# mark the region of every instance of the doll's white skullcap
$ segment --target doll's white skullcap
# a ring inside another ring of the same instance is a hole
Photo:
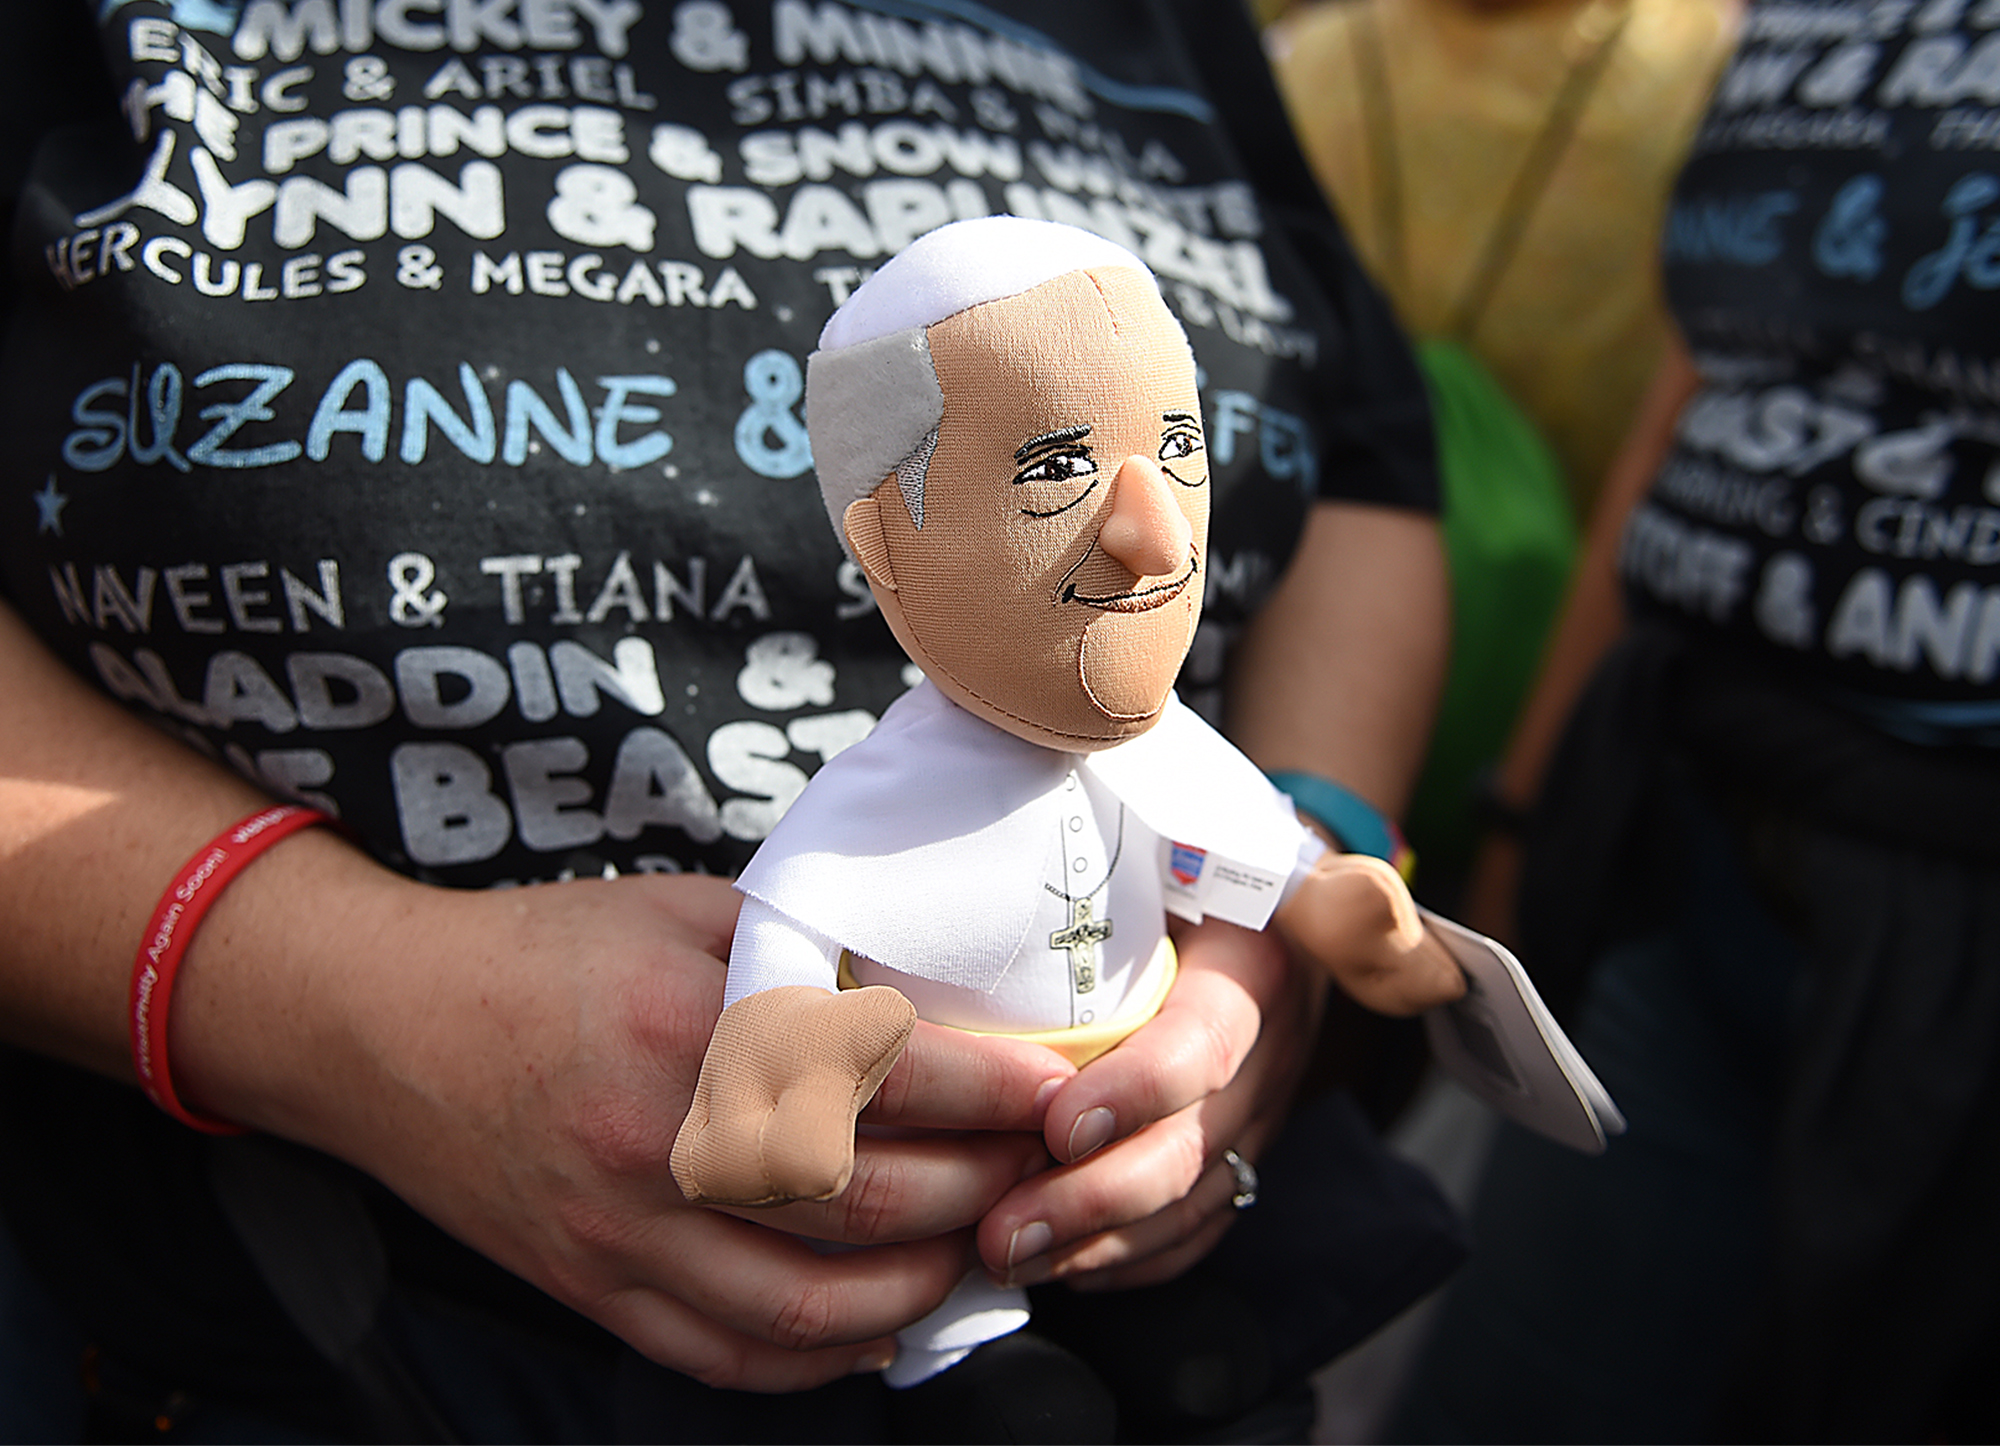
[[[1014,296],[1070,271],[1119,265],[1151,273],[1130,250],[1090,232],[1059,223],[1013,216],[994,216],[954,222],[923,235],[881,267],[850,296],[826,323],[819,340],[821,350],[832,351],[915,327],[926,327],[979,304]]]
[[[806,405],[809,438],[822,495],[836,535],[847,550],[843,521],[847,508],[895,472],[916,527],[923,526],[924,477],[943,413],[943,399],[928,348],[928,327],[978,305],[1014,296],[1075,270],[1122,267],[1153,275],[1134,253],[1093,233],[1058,223],[1008,215],[954,222],[922,236],[876,271],[835,312],[821,332],[819,349],[808,359]]]

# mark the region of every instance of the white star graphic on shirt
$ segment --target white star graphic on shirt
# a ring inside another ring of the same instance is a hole
[[[57,490],[54,477],[50,474],[43,490],[33,495],[39,512],[38,534],[53,531],[58,537],[62,536],[61,513],[69,498]]]

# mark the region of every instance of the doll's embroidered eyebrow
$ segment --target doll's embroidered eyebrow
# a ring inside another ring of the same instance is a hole
[[[1014,454],[1017,463],[1024,462],[1032,454],[1046,447],[1080,440],[1091,433],[1090,425],[1083,424],[1057,430],[1031,439],[1020,446]]]
[[[1194,426],[1199,426],[1198,418],[1194,414],[1183,412],[1169,412],[1163,414],[1162,419],[1164,423]]]

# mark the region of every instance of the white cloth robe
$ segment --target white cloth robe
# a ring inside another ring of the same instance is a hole
[[[834,988],[841,951],[851,951],[858,982],[892,984],[928,1019],[987,1032],[1016,1033],[1115,1024],[1130,1032],[1156,1007],[1170,963],[1160,946],[1169,912],[1198,923],[1207,914],[1258,929],[1324,849],[1281,794],[1250,761],[1174,697],[1150,731],[1112,749],[1076,755],[1028,743],[967,712],[926,681],[893,703],[868,737],[830,759],[780,821],[736,883],[746,899],[730,958],[726,1003],[781,984]],[[992,1286],[975,1271],[939,1309],[899,1334],[899,1356],[886,1375],[893,1386],[913,1384],[1027,1320],[1025,1294]],[[1075,952],[1053,946],[1050,934],[1075,918],[1071,899],[1088,890],[1115,927],[1098,945],[1091,988],[1076,988]]]

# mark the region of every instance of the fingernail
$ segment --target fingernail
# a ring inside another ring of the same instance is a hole
[[[1064,1077],[1054,1077],[1043,1082],[1038,1088],[1034,1097],[1033,1108],[1037,1117],[1042,1115],[1055,1095],[1068,1080]]]
[[[852,1369],[851,1374],[858,1375],[879,1373],[887,1369],[894,1359],[896,1352],[894,1345],[889,1345],[868,1353],[859,1359]]]
[[[1040,1283],[1051,1276],[1053,1267],[1046,1254],[1053,1242],[1053,1230],[1046,1221],[1034,1221],[1015,1230],[1010,1238],[1006,1272],[1000,1284],[1011,1287],[1028,1286]]]
[[[1021,1264],[1045,1253],[1053,1243],[1053,1230],[1047,1222],[1035,1221],[1017,1228],[1010,1238],[1007,1262],[1010,1278]]]
[[[1069,1161],[1074,1164],[1100,1148],[1110,1140],[1115,1131],[1116,1120],[1114,1111],[1105,1105],[1086,1110],[1074,1123],[1068,1139]]]

